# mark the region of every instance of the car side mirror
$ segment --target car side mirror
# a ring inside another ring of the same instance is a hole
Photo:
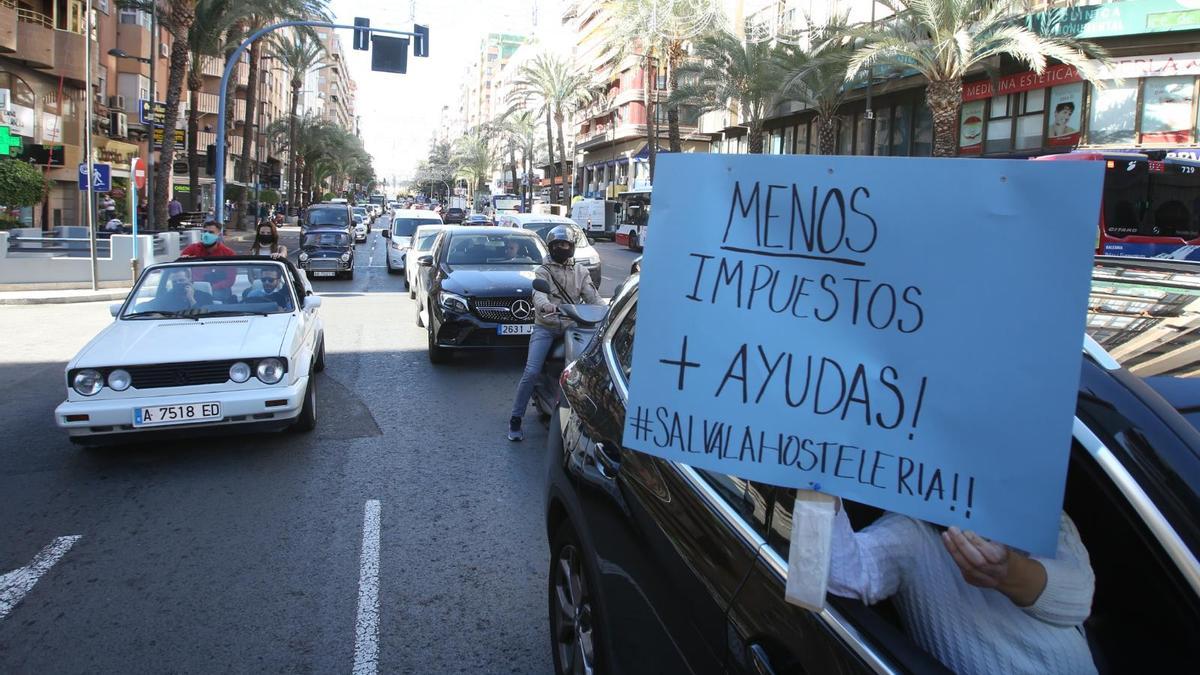
[[[430,255],[424,255],[419,257],[417,261],[420,266],[425,267],[432,267],[433,263],[433,257]]]
[[[312,310],[320,307],[322,303],[321,297],[313,295],[307,295],[303,301],[303,310]]]
[[[589,245],[594,245],[595,243],[595,241],[591,236],[587,237],[587,241]]]
[[[109,306],[109,310],[112,317],[116,317],[119,316],[123,303],[114,303]]]
[[[550,284],[542,278],[535,278],[532,284],[533,289],[543,293],[549,294],[552,290]]]
[[[636,259],[635,259],[631,266],[631,274],[640,274],[642,266],[642,257],[640,256]]]
[[[389,230],[385,229],[381,231],[381,236],[386,239],[390,239],[391,234]]]

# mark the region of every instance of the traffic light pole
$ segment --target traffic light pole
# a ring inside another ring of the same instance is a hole
[[[416,32],[382,29],[359,25],[338,24],[320,21],[285,21],[267,26],[255,32],[241,42],[228,58],[224,68],[220,84],[218,110],[218,120],[216,133],[214,179],[215,186],[214,203],[214,212],[223,216],[225,196],[226,102],[229,80],[242,55],[254,41],[267,34],[283,28],[292,27],[322,27],[334,29],[349,29],[389,35],[401,35],[424,40],[424,56],[428,54],[428,31]],[[421,50],[414,42],[414,51]],[[290,147],[288,153],[295,152]],[[224,218],[219,219],[223,225]]]

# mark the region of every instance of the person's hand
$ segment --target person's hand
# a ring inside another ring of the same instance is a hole
[[[184,294],[187,301],[189,305],[196,305],[194,286],[190,283],[184,284]]]
[[[964,532],[955,527],[951,527],[941,535],[943,544],[958,566],[965,581],[971,585],[983,588],[998,589],[1007,581],[1009,574],[1010,551],[1005,545],[989,541],[970,531]]]
[[[543,310],[546,315],[553,315],[558,313],[558,309],[556,305],[552,303],[548,303],[547,308]]]

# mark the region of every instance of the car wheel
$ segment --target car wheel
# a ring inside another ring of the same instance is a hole
[[[315,374],[310,374],[308,384],[306,388],[302,410],[293,425],[293,430],[298,432],[305,433],[310,432],[315,429],[317,420],[316,413],[316,379]]]
[[[421,306],[418,304],[416,307],[416,325],[419,327],[424,327],[424,322],[421,316]]]
[[[406,290],[409,290],[410,293],[410,297],[413,297],[412,292],[412,286],[409,280],[407,273],[405,274],[404,285]]]
[[[320,340],[318,351],[314,365],[313,372],[323,372],[325,368],[325,345],[323,335]]]
[[[388,274],[396,274],[400,271],[394,268],[393,268],[390,262],[390,256],[385,256],[385,263]]]
[[[410,284],[408,286],[409,295],[410,299],[415,299],[416,297],[416,292],[414,287]]]
[[[584,558],[584,552],[577,536],[569,521],[564,521],[558,528],[551,542],[550,571],[548,575],[549,616],[555,672],[561,675],[600,672],[599,656],[602,636],[598,632],[599,621],[589,567]]]
[[[436,364],[444,364],[449,362],[452,356],[451,351],[436,344],[436,340],[431,319],[427,327],[428,345],[428,356],[431,363]]]

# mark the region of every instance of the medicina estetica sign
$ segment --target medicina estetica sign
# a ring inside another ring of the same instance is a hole
[[[627,447],[682,463],[777,485],[824,491],[936,523],[958,525],[1032,552],[1054,553],[1080,368],[1091,260],[1103,175],[1103,163],[905,158],[666,155],[660,159],[651,224],[653,244],[645,251],[624,443]]]

